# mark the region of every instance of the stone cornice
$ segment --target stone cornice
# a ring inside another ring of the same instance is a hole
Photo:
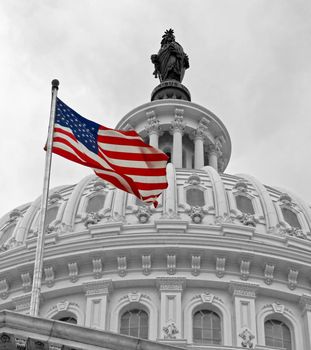
[[[168,291],[169,292],[182,292],[183,288],[184,289],[186,282],[186,278],[182,277],[159,277],[156,279],[156,283],[159,290],[164,292]]]
[[[259,287],[259,284],[249,283],[237,281],[230,281],[229,290],[232,293],[233,297],[241,297],[252,298],[256,298],[256,293]]]
[[[108,295],[112,290],[113,289],[112,280],[95,280],[97,281],[84,282],[83,285],[84,290],[86,294],[86,296],[101,295]]]

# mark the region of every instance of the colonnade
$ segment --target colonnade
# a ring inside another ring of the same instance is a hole
[[[207,149],[208,155],[208,165],[212,166],[215,170],[219,171],[219,159],[222,154],[221,150],[222,144],[218,139],[213,140],[209,137],[208,128],[207,126],[200,122],[199,122],[196,129],[190,128],[191,132],[187,131],[191,140],[193,140],[194,146],[194,169],[200,169],[206,165],[204,161],[204,150]],[[172,150],[172,162],[176,168],[183,168],[183,158],[182,160],[183,152],[183,135],[185,134],[186,126],[183,115],[183,109],[177,109],[176,107],[174,118],[168,130],[173,137]],[[161,126],[159,121],[156,116],[155,111],[146,112],[147,122],[145,129],[149,137],[149,144],[155,148],[159,148],[159,137],[162,136],[164,131]]]

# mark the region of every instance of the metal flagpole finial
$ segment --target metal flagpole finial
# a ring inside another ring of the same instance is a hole
[[[51,83],[52,85],[52,89],[56,88],[57,90],[59,86],[59,80],[55,79],[53,79]]]

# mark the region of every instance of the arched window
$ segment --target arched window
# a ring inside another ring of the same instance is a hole
[[[86,212],[89,213],[94,213],[98,212],[103,208],[105,200],[105,195],[103,194],[99,194],[101,195],[97,195],[89,199],[88,204],[87,202]]]
[[[199,310],[194,314],[193,319],[193,342],[203,344],[221,344],[222,340],[221,331],[221,320],[219,315],[212,311],[208,310]]]
[[[71,312],[67,311],[63,312],[60,312],[53,317],[53,319],[59,321],[71,324],[77,324],[77,318],[75,314]]]
[[[250,214],[255,214],[255,213],[251,199],[245,196],[243,196],[239,195],[235,197],[236,201],[237,208],[243,213]]]
[[[72,324],[77,324],[77,319],[73,317],[63,317],[57,320],[59,321]]]
[[[126,312],[121,316],[121,320],[120,333],[126,335],[128,335],[145,339],[148,339],[148,314],[144,311],[140,309],[133,309],[131,310]]]
[[[204,193],[202,190],[195,188],[191,188],[186,191],[186,202],[191,206],[197,206],[201,207],[205,205]]]
[[[286,222],[291,226],[295,228],[297,228],[301,229],[301,226],[299,222],[296,214],[292,211],[286,208],[282,208],[282,210],[283,216]]]
[[[284,323],[278,320],[269,320],[265,322],[265,340],[266,346],[271,346],[279,348],[284,348],[287,350],[292,350],[291,343],[291,336],[290,331],[287,325]]]

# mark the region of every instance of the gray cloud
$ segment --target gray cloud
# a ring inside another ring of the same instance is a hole
[[[184,82],[191,92],[194,101],[210,109],[222,119],[231,134],[233,151],[228,173],[250,173],[265,183],[288,188],[301,195],[310,202],[311,190],[308,183],[310,176],[310,100],[309,86],[311,71],[310,21],[311,3],[307,0],[238,0],[206,0],[182,1],[178,0],[84,1],[80,0],[54,1],[31,1],[5,0],[0,3],[0,37],[3,48],[0,63],[2,81],[0,85],[2,133],[0,140],[1,162],[0,182],[1,190],[0,213],[4,213],[40,195],[42,185],[44,158],[43,146],[46,138],[50,101],[50,81],[56,77],[61,80],[60,97],[83,115],[111,127],[128,111],[149,100],[151,91],[157,82],[152,75],[151,54],[157,52],[163,31],[170,27],[175,29],[176,37],[189,55],[191,68],[187,73]],[[54,156],[51,187],[77,182],[91,171]]]

